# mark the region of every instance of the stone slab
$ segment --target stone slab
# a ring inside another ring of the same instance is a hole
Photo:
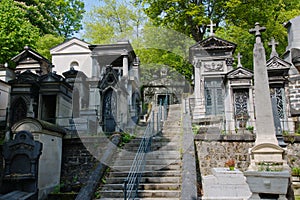
[[[213,168],[212,171],[213,175],[210,175],[202,177],[203,186],[204,194],[202,198],[203,199],[215,199],[213,200],[229,199],[233,200],[234,199],[248,199],[252,194],[246,182],[246,178],[244,177],[243,173],[238,170],[231,171],[226,168]]]

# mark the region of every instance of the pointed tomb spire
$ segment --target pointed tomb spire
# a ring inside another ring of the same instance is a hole
[[[267,44],[272,47],[272,51],[270,55],[270,58],[272,58],[276,56],[277,58],[278,56],[278,54],[276,50],[276,47],[279,43],[275,41],[276,40],[272,37],[271,41]]]

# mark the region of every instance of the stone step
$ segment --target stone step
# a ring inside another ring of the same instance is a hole
[[[146,154],[147,157],[146,158],[147,160],[164,159],[177,159],[181,157],[181,156],[179,151],[168,151],[161,150],[157,151],[153,151]],[[133,160],[135,157],[136,153],[135,152],[131,152],[125,151],[114,155],[113,157],[116,158],[121,158],[125,160]]]
[[[149,171],[166,170],[177,170],[181,169],[181,165],[146,165],[144,171]],[[129,166],[112,166],[113,171],[114,170],[123,171],[123,172],[125,171],[129,171],[131,167],[131,165]]]
[[[140,181],[142,183],[153,183],[151,184],[160,183],[180,183],[181,181],[181,177],[142,177]],[[124,178],[122,177],[116,177],[110,178],[110,177],[106,179],[106,184],[120,184],[124,183]]]
[[[135,200],[179,200],[179,198],[140,198],[142,199],[138,198],[135,198]],[[95,199],[98,200],[124,200],[124,198],[102,198],[100,199]]]
[[[156,184],[150,183],[140,183],[139,186],[139,191],[148,190],[179,190],[181,185],[178,183],[154,183]],[[124,186],[123,182],[122,184],[106,184],[102,189],[102,191],[108,191],[119,190],[123,190]]]
[[[151,160],[147,159],[146,162],[146,166],[153,165],[180,165],[180,162],[179,161],[169,160]],[[115,167],[116,166],[131,166],[133,162],[133,160],[125,160],[121,158],[119,159],[114,162],[113,161]]]
[[[167,177],[179,176],[181,175],[181,171],[179,170],[162,170],[158,171],[154,171],[148,172],[143,173],[142,177],[157,177],[161,176],[159,177],[166,176],[164,177],[169,176]],[[125,177],[125,179],[128,175],[128,172],[111,171],[109,177]]]
[[[170,145],[166,143],[165,145],[155,144],[151,145],[150,149],[151,147],[150,151],[156,151],[161,149],[166,150],[178,150],[178,144],[176,145]],[[131,146],[133,147],[128,147],[122,149],[129,151],[134,152],[136,152],[139,148],[139,146]]]
[[[180,196],[180,191],[176,190],[172,191],[173,190],[149,190],[145,191],[139,191],[138,193],[138,197],[141,198],[147,197],[148,198],[150,197],[155,198],[159,197],[160,198],[166,198],[164,197],[171,198],[179,198]],[[109,197],[110,198],[116,198],[123,197],[124,195],[123,190],[116,190],[112,191],[102,191],[101,196],[105,198]]]

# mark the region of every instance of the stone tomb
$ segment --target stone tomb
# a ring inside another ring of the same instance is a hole
[[[42,143],[38,141],[34,141],[31,133],[27,131],[21,131],[16,134],[15,139],[4,143],[3,149],[3,156],[5,160],[5,167],[4,171],[3,184],[1,188],[1,193],[0,198],[1,200],[12,199],[17,199],[21,200],[30,199],[37,199],[38,191],[38,173],[39,159],[42,152]]]
[[[61,165],[62,155],[62,138],[65,134],[65,130],[61,128],[48,122],[32,118],[26,118],[13,125],[12,129],[14,133],[22,130],[26,130],[31,132],[34,137],[34,139],[42,143],[43,143],[43,153],[40,158],[40,162],[38,172],[38,177],[39,199],[44,199],[48,193],[52,191],[54,187],[60,184]]]

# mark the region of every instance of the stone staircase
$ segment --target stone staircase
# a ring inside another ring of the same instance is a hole
[[[168,117],[164,124],[163,131],[153,137],[151,148],[151,152],[147,154],[146,160],[145,172],[142,176],[139,186],[138,197],[135,199],[156,200],[176,200],[180,199],[181,192],[182,170],[181,155],[182,147],[181,140],[182,142],[181,111],[181,105],[170,105]],[[138,149],[141,140],[140,138],[136,138],[125,144],[123,149],[115,156],[113,165],[111,166],[111,170],[105,184],[101,190],[101,200],[124,199],[123,186],[124,181],[127,176],[133,160],[134,160],[136,150]]]

